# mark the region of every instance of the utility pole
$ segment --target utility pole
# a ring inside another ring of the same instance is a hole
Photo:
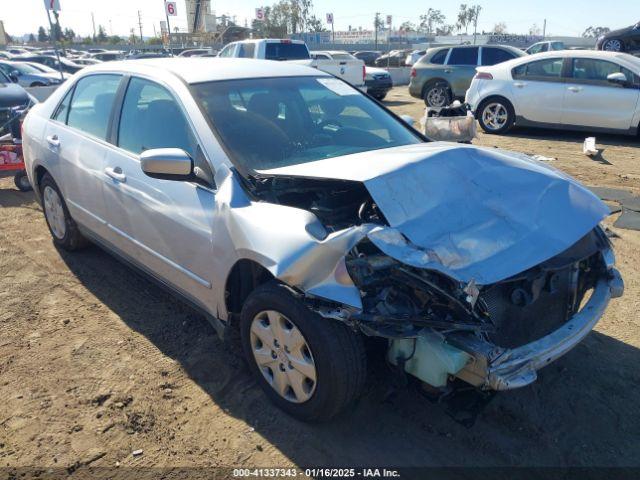
[[[378,42],[378,33],[379,19],[380,13],[376,11],[375,15],[374,24],[374,35],[375,41],[374,39],[375,46],[375,50],[377,50]]]
[[[57,61],[57,64],[61,78],[64,82],[64,77],[57,44],[56,36],[57,36],[53,26],[49,9],[47,8],[45,3],[45,7],[50,27],[50,37],[53,43]],[[53,12],[57,15],[57,12]]]
[[[543,40],[546,36],[546,27],[547,21],[545,17],[543,24]]]
[[[96,38],[96,34],[95,21],[94,14],[95,13],[91,12],[91,16],[93,29],[93,36],[94,42]]]
[[[138,22],[140,35],[141,43],[144,44],[142,29],[141,13],[139,9],[138,11]]]

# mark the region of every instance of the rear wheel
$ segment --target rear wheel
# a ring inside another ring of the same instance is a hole
[[[256,289],[248,298],[242,310],[240,324],[242,345],[249,367],[267,396],[280,408],[296,418],[307,421],[320,421],[330,419],[348,407],[360,395],[366,375],[366,359],[362,339],[345,325],[336,321],[323,318],[311,311],[295,297],[287,287],[276,282],[271,282]]]
[[[604,42],[604,43],[602,47],[603,50],[608,51],[620,52],[623,51],[623,45],[621,40],[617,39],[609,39]]]
[[[433,108],[439,108],[447,106],[452,102],[452,95],[450,87],[444,82],[432,82],[425,87],[423,97],[426,106]]]
[[[40,189],[44,212],[46,221],[55,244],[68,251],[73,251],[86,246],[88,242],[79,231],[77,225],[70,215],[61,193],[57,185],[53,179],[49,174],[45,174],[40,183]]]
[[[510,102],[502,98],[491,98],[482,102],[477,111],[477,118],[481,127],[486,133],[493,134],[502,134],[511,129],[515,121],[515,113],[513,107]]]

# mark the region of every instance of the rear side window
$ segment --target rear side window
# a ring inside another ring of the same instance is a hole
[[[308,59],[310,58],[309,53],[305,44],[295,43],[267,43],[266,45],[265,58],[269,60],[289,60]]]
[[[449,49],[445,49],[437,52],[431,57],[430,62],[432,64],[437,64],[441,65],[444,64],[447,55],[449,51]]]
[[[233,53],[233,49],[235,48],[235,44],[231,44],[229,45],[228,45],[220,52],[219,57],[231,57]]]
[[[487,47],[483,47],[482,52],[482,58],[481,65],[485,66],[489,66],[501,63],[511,59],[515,58],[513,54],[505,50],[498,48]]]
[[[243,58],[253,58],[254,56],[255,48],[255,44],[253,43],[240,43],[239,46],[238,53],[238,57]]]
[[[152,82],[138,78],[132,78],[129,83],[122,108],[119,129],[118,146],[134,154],[139,154],[146,150],[158,148],[180,148],[196,159],[197,144],[181,109],[169,91],[163,87]]]
[[[473,47],[471,48],[453,48],[447,65],[474,66],[478,64],[478,57],[479,47]]]
[[[73,92],[73,87],[67,93],[60,104],[58,106],[52,118],[60,122],[65,123],[67,122],[67,118],[69,109],[69,106]]]
[[[518,66],[511,71],[514,78],[526,78],[534,80],[545,80],[549,81],[558,80],[561,78],[563,59],[561,58],[551,58],[553,59],[548,59],[531,62]]]
[[[79,80],[75,87],[68,114],[67,121],[68,125],[106,141],[107,130],[116,92],[122,78],[118,75],[104,74],[105,75],[92,75]]]

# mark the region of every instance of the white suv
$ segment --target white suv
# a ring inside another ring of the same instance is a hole
[[[640,124],[640,59],[624,53],[570,50],[549,52],[523,57],[490,67],[477,67],[477,72],[465,96],[485,132],[498,134],[507,132],[513,125],[582,130],[637,135]]]

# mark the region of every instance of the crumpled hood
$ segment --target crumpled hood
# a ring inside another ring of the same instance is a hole
[[[386,253],[415,266],[435,269],[463,282],[474,280],[479,284],[494,283],[526,270],[564,251],[595,227],[609,212],[608,208],[591,192],[563,173],[523,155],[493,149],[436,142],[373,151],[258,172],[263,174],[313,178],[339,179],[363,182],[392,228],[374,229],[368,237]]]

